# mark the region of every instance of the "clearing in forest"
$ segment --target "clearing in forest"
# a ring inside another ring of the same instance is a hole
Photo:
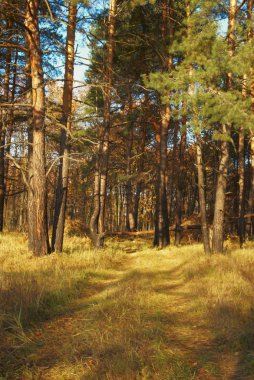
[[[72,238],[67,241],[64,255],[35,258],[25,250],[26,243],[22,235],[5,235],[1,238],[0,263],[3,268],[0,279],[1,324],[0,355],[0,379],[52,379],[122,380],[231,379],[254,379],[254,373],[254,258],[250,248],[230,252],[226,255],[205,256],[200,245],[187,246],[180,248],[171,247],[161,251],[150,248],[151,243],[137,239],[133,241],[110,240],[106,249],[100,253],[90,250],[86,239]]]

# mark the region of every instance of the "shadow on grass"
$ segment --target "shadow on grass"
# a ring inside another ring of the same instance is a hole
[[[78,372],[75,378],[86,379],[101,379],[108,378],[123,379],[146,378],[143,376],[153,376],[155,370],[160,372],[164,379],[180,379],[183,371],[192,374],[190,367],[166,349],[171,341],[164,331],[165,324],[171,324],[171,316],[164,315],[156,305],[146,304],[146,297],[152,288],[151,284],[161,279],[166,279],[173,275],[176,270],[156,272],[144,272],[134,271],[119,279],[106,276],[96,280],[91,276],[92,289],[89,289],[89,281],[85,279],[83,285],[78,286],[80,293],[75,302],[61,306],[61,312],[51,311],[43,323],[33,320],[33,328],[24,332],[23,340],[17,336],[6,339],[1,356],[1,374],[4,379],[18,379],[25,375],[31,378],[46,378],[44,371],[50,373],[47,378],[58,379],[72,378],[67,373],[75,367]],[[70,293],[75,294],[77,287],[76,283]],[[166,375],[171,367],[172,376]]]
[[[141,380],[158,380],[225,379],[232,380],[254,378],[254,359],[252,354],[254,350],[254,309],[246,315],[223,300],[219,304],[211,305],[204,322],[198,313],[196,300],[200,298],[200,288],[187,293],[186,288],[187,282],[192,281],[193,276],[181,277],[185,262],[169,270],[133,270],[120,276],[104,273],[89,273],[66,289],[62,288],[63,297],[69,301],[63,304],[60,297],[59,310],[47,304],[49,314],[45,317],[32,319],[33,327],[24,332],[23,340],[15,335],[6,338],[1,356],[1,373],[3,379],[71,379],[94,380],[112,379]],[[199,274],[199,281],[209,273],[205,270]]]

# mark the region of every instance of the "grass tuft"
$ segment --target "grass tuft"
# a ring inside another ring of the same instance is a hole
[[[0,276],[0,326],[1,330],[0,347],[0,379],[53,379],[123,380],[234,379],[254,379],[254,336],[253,332],[254,318],[254,259],[251,245],[242,250],[232,250],[226,255],[205,256],[200,245],[185,246],[180,248],[171,247],[160,251],[151,248],[151,242],[140,239],[130,240],[112,238],[107,241],[107,247],[100,251],[93,250],[86,238],[74,236],[67,237],[64,254],[58,255],[54,254],[43,258],[34,258],[26,249],[26,238],[20,234],[3,234],[0,239],[0,263],[2,270]]]

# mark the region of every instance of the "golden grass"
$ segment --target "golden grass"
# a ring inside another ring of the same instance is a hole
[[[152,244],[141,239],[129,240],[112,239],[107,242],[107,248],[102,251],[93,251],[85,238],[73,236],[67,239],[64,254],[35,259],[28,253],[24,236],[17,234],[7,234],[0,237],[0,263],[2,270],[0,277],[0,316],[2,333],[0,341],[0,379],[38,379],[63,380],[68,379],[119,380],[232,379],[254,379],[254,266],[253,247],[232,251],[225,255],[204,256],[201,245],[186,246],[181,248],[172,247],[161,251],[148,247]]]

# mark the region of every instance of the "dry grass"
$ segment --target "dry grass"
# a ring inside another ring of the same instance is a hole
[[[46,379],[130,380],[225,379],[254,379],[254,266],[253,247],[233,251],[225,255],[204,256],[201,245],[195,245],[158,251],[149,247],[150,243],[139,239],[133,241],[109,240],[106,249],[99,253],[91,249],[87,240],[80,237],[72,237],[67,240],[64,255],[53,255],[40,259],[34,258],[27,252],[25,238],[21,235],[1,235],[0,246],[0,260],[2,271],[0,279],[0,314],[2,333],[0,344],[0,379]]]

